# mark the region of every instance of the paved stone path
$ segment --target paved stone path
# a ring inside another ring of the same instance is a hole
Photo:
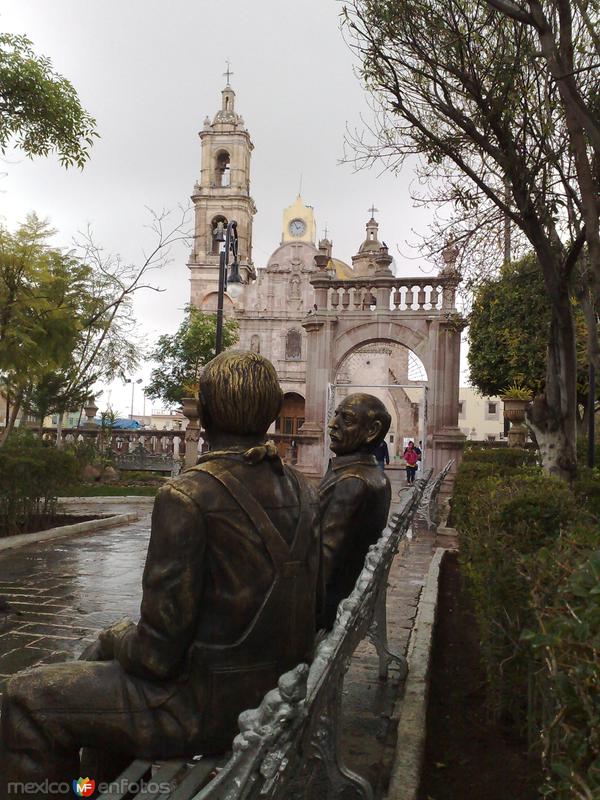
[[[141,578],[149,536],[150,504],[129,504],[119,498],[103,503],[100,511],[96,499],[77,506],[81,513],[126,513],[136,509],[141,519],[127,525],[21,548],[0,555],[0,593],[17,613],[0,616],[0,689],[10,675],[26,667],[76,658],[87,644],[95,639],[101,628],[126,614],[137,620],[141,595]],[[395,745],[395,722],[391,714],[403,688],[397,669],[392,664],[387,682],[378,681],[378,661],[374,647],[366,639],[356,651],[344,683],[342,749],[347,766],[368,778],[374,787],[376,799],[383,797],[388,784]],[[392,651],[405,654],[420,594],[432,555],[433,536],[423,532],[403,547],[391,567],[387,599],[389,647]],[[393,509],[398,505],[398,491],[405,474],[391,469]]]
[[[395,749],[397,719],[392,715],[403,690],[398,669],[394,664],[390,665],[388,680],[383,682],[378,680],[378,660],[374,646],[365,639],[356,650],[344,682],[342,750],[346,765],[367,779],[373,787],[375,800],[386,797]],[[388,634],[389,649],[393,652],[406,655],[409,639],[416,614],[419,600],[433,553],[433,535],[421,530],[416,538],[406,543],[394,560],[389,576],[387,600]]]
[[[141,594],[141,578],[149,535],[149,516],[151,504],[133,506],[118,500],[100,505],[93,501],[79,507],[81,513],[127,513],[134,510],[141,515],[138,521],[122,526],[23,547],[0,554],[0,594],[16,613],[0,616],[0,692],[8,676],[23,668],[75,658],[103,627],[123,616],[138,617]]]

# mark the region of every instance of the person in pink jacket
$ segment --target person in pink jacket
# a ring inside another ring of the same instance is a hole
[[[421,451],[415,446],[413,441],[410,441],[405,449],[403,456],[406,463],[406,474],[407,484],[411,484],[414,483],[417,468],[417,464],[421,455]]]

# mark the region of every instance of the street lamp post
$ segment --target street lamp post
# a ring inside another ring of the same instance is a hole
[[[131,397],[130,418],[133,422],[133,413],[134,393],[135,385],[143,382],[142,378],[135,380],[131,379],[126,379],[124,383],[131,383],[132,389]]]
[[[241,295],[243,284],[239,271],[237,221],[230,221],[226,227],[220,222],[215,229],[214,234],[215,239],[221,243],[219,266],[219,279],[217,309],[216,332],[215,351],[218,356],[222,349],[222,341],[224,306],[224,295],[226,290],[234,300]],[[230,250],[233,257],[230,271],[228,276],[227,271]]]

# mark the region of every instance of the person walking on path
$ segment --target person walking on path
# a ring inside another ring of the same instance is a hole
[[[374,449],[374,454],[377,461],[378,465],[382,470],[385,469],[385,464],[389,465],[390,462],[388,446],[386,441],[382,440]]]
[[[417,469],[417,465],[422,451],[415,447],[413,441],[410,441],[405,449],[403,456],[406,463],[406,474],[407,484],[413,484],[414,482]]]

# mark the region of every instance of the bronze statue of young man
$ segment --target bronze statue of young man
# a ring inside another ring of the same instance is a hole
[[[338,603],[349,595],[362,569],[369,546],[377,541],[387,522],[391,497],[390,481],[378,465],[374,453],[375,448],[384,438],[390,426],[391,418],[383,403],[372,395],[358,393],[349,395],[341,402],[329,424],[332,451],[336,454],[319,486],[326,595],[325,611],[319,623],[329,628],[333,625]]]
[[[42,667],[15,676],[7,685],[2,712],[1,768],[5,781],[69,781],[80,775],[79,747],[114,753],[114,764],[136,756],[150,759],[227,750],[237,730],[237,714],[257,705],[283,672],[311,658],[315,629],[315,607],[321,559],[317,495],[303,476],[281,462],[272,443],[265,443],[265,432],[280,410],[282,396],[274,366],[256,353],[225,352],[209,363],[200,378],[199,413],[211,448],[196,465],[160,489],[154,505],[150,541],[144,575],[140,622],[125,621],[107,629],[83,657],[91,660]]]

